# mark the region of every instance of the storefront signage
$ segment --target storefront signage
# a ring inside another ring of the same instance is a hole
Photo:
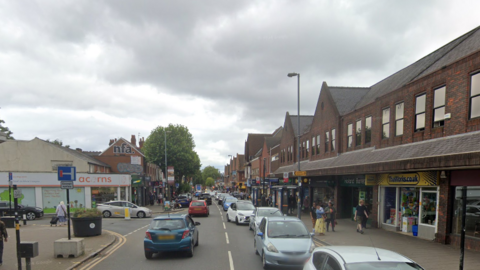
[[[127,163],[118,163],[117,166],[117,170],[121,173],[134,173],[139,174],[143,173],[143,167],[140,165],[131,164]]]
[[[122,146],[115,145],[117,146],[113,146],[113,152],[116,154],[135,154],[135,153],[130,146],[129,146],[125,143],[124,143],[120,145]]]
[[[119,174],[93,174],[77,173],[77,180],[75,186],[81,187],[82,186],[129,186],[131,182],[131,175]],[[58,176],[56,172],[50,173],[14,173],[12,182],[20,187],[22,186],[25,187],[46,187],[44,186],[59,187]],[[0,172],[0,179],[9,177],[7,172]],[[2,186],[8,186],[8,183],[4,183],[6,184]]]
[[[344,176],[341,180],[341,181],[340,185],[343,186],[356,187],[360,187],[365,186],[365,177],[363,176]]]
[[[439,175],[437,171],[431,171],[427,172],[408,173],[402,174],[381,174],[376,176],[375,181],[370,180],[370,181],[366,180],[366,185],[381,185],[386,186],[391,185],[414,186],[438,186],[438,181]]]
[[[168,182],[169,185],[173,185],[174,183],[174,167],[172,166],[168,166],[167,174]]]

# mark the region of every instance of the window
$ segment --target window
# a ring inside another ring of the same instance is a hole
[[[434,90],[434,99],[433,120],[433,127],[437,127],[444,126],[445,105],[446,86],[445,88],[445,86],[442,87]]]
[[[328,256],[327,262],[326,263],[323,269],[328,270],[340,270],[342,269],[340,265],[338,263],[332,256]]]
[[[305,156],[305,140],[302,144],[302,150],[301,155],[302,153],[302,158],[306,157]]]
[[[395,135],[397,136],[401,136],[403,135],[404,119],[404,104],[403,102],[401,103],[396,104],[395,108]]]
[[[361,120],[357,120],[356,125],[356,146],[362,145],[361,144]]]
[[[390,138],[389,137],[389,132],[390,128],[389,124],[390,118],[390,108],[387,108],[383,110],[382,119],[382,139]]]
[[[437,192],[435,191],[422,191],[422,195],[421,216],[420,223],[425,224],[432,225],[436,225],[436,221],[437,197]]]
[[[312,147],[311,152],[312,150],[312,155],[315,155],[315,147],[316,145],[315,140],[315,136],[313,136],[312,139]]]
[[[370,116],[365,119],[365,144],[366,144],[371,142],[371,133],[372,121],[372,117]]]
[[[465,232],[466,236],[480,238],[480,186],[469,186],[467,188],[466,205],[467,203],[466,209]],[[460,234],[462,230],[462,220],[461,218],[463,213],[462,208],[462,187],[456,187],[455,195],[453,219],[452,233],[456,234]]]
[[[335,129],[332,129],[331,134],[332,138],[331,139],[331,150],[332,152],[335,151],[336,146],[335,143],[336,135],[335,131],[336,133]]]
[[[316,147],[317,149],[316,150],[318,156],[320,153],[320,147],[321,143],[320,139],[320,135],[317,135],[317,147]]]
[[[471,76],[471,83],[470,104],[470,118],[475,118],[480,116],[480,73],[478,73]]]
[[[290,149],[290,156],[291,154],[290,160],[293,160],[294,158],[294,150],[293,146],[294,145],[290,146],[291,151]]]
[[[325,132],[325,152],[328,152],[329,138],[329,132],[327,132],[329,131]]]
[[[353,126],[352,124],[348,124],[347,129],[347,147],[350,148],[352,147],[353,141]]]
[[[309,158],[309,153],[310,149],[309,140],[307,140],[306,143],[306,158]]]
[[[425,129],[425,116],[426,98],[426,94],[422,94],[424,95],[417,96],[416,99],[415,118],[415,131],[421,131]]]

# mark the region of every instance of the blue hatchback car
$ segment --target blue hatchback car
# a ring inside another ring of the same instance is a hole
[[[144,240],[144,247],[145,257],[152,260],[153,254],[161,252],[178,251],[186,252],[188,257],[193,257],[194,250],[194,246],[198,246],[199,232],[197,227],[201,224],[198,222],[194,222],[190,216],[186,214],[172,214],[166,215],[159,216],[153,219],[146,233]]]
[[[225,197],[223,201],[223,207],[224,211],[227,211],[231,204],[237,202],[238,200],[237,198],[233,197]]]

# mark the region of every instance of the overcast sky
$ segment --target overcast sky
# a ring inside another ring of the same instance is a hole
[[[146,138],[155,127],[172,123],[186,125],[194,137],[202,167],[212,165],[222,170],[230,155],[243,154],[247,133],[270,133],[282,125],[287,111],[296,115],[297,107],[296,79],[285,76],[290,72],[301,72],[301,114],[313,115],[322,81],[332,86],[351,86],[368,87],[479,25],[480,1],[417,0],[413,1],[355,0],[270,1],[212,0],[139,1],[125,0],[16,1],[0,0],[0,119],[4,120],[16,139],[30,140],[36,137],[53,140],[59,139],[72,147],[90,151],[101,151],[107,147],[109,139],[123,137],[129,139],[132,134]]]

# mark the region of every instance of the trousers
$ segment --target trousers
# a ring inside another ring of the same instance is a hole
[[[0,264],[4,263],[3,262],[3,256],[4,242],[2,238],[0,241]]]

